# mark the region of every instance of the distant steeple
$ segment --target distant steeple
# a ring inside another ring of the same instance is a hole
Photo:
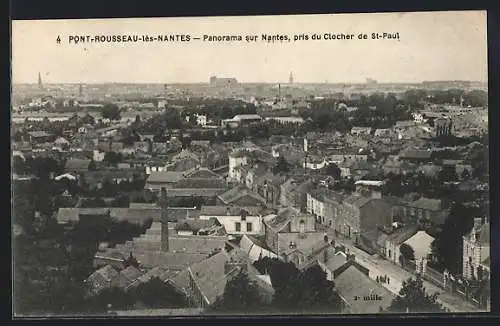
[[[41,75],[39,71],[38,76],[38,87],[41,89],[43,89],[43,85]]]
[[[294,82],[294,80],[292,72],[290,72],[289,80],[289,84],[293,84]]]

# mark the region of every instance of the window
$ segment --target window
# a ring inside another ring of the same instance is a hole
[[[419,218],[423,218],[423,211],[424,210],[420,209],[418,211],[418,216]]]
[[[252,228],[253,226],[251,222],[248,222],[247,225],[247,232],[252,232],[253,231]]]
[[[300,220],[299,225],[299,232],[304,233],[305,231],[305,222],[304,220]]]
[[[240,232],[241,230],[241,224],[240,222],[236,222],[235,225],[235,230],[236,232]]]

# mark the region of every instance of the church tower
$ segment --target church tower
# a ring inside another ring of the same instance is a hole
[[[159,203],[161,208],[161,251],[166,252],[170,251],[169,250],[169,245],[168,222],[168,215],[167,211],[168,207],[167,192],[166,188],[162,188],[161,190],[160,199]]]
[[[291,71],[289,78],[289,84],[293,84],[294,82],[294,80],[292,72]]]
[[[43,90],[43,85],[41,75],[39,71],[38,76],[38,86],[40,90]]]

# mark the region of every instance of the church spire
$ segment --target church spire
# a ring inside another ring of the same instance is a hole
[[[41,75],[39,71],[38,76],[38,87],[41,89],[43,89],[43,85]]]

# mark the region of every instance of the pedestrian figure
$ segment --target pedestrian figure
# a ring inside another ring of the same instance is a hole
[[[388,276],[387,280],[387,284],[391,283],[390,282],[390,278]]]
[[[379,276],[376,277],[376,282],[379,283],[380,283],[379,280],[380,282]]]

